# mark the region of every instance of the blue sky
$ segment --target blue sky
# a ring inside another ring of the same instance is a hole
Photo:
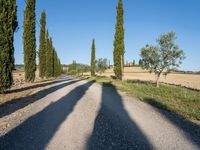
[[[41,10],[46,10],[47,16],[47,26],[54,42],[54,45],[63,64],[68,64],[72,62],[72,60],[77,60],[77,62],[88,64],[90,63],[90,58],[92,38],[95,38],[96,42],[96,58],[105,57],[113,61],[113,43],[115,28],[116,7],[118,0],[49,0],[37,0],[36,6],[37,19],[39,23]],[[177,42],[181,49],[183,49],[186,55],[186,57],[180,69],[187,70],[200,71],[200,16],[200,0],[123,0],[125,15],[125,48],[126,46],[125,60],[131,60],[135,59],[137,62],[140,58],[140,49],[148,43],[150,44],[154,44],[158,36],[166,32],[172,31],[176,32],[177,38],[178,36]],[[23,11],[25,7],[25,3],[24,0],[17,0],[18,10],[19,29],[15,35],[15,58],[16,64],[23,64],[23,47],[22,43],[23,23]],[[37,50],[39,45],[39,26],[36,24],[37,34]]]

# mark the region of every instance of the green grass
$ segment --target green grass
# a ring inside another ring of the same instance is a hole
[[[127,95],[136,97],[143,101],[148,103],[159,108],[161,108],[175,113],[181,116],[189,119],[196,120],[200,121],[200,91],[188,89],[183,87],[170,85],[163,84],[162,83],[158,89],[154,83],[137,81],[123,81],[123,82],[106,77],[93,77],[88,80],[94,80],[98,83],[105,83],[109,85],[110,84],[114,86],[119,90],[127,93]]]

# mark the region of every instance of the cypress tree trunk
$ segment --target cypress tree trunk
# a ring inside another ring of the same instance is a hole
[[[116,78],[122,80],[122,70],[124,66],[123,67],[124,63],[124,52],[125,54],[124,49],[125,49],[124,42],[124,16],[123,5],[122,0],[119,0],[118,3],[117,11],[116,24],[115,31],[116,29],[114,40],[114,53],[113,51],[114,58],[113,56],[114,60],[114,70]],[[123,60],[122,59],[123,64],[122,62],[123,65],[121,65],[121,56]]]
[[[35,5],[35,0],[27,0],[27,4],[26,8],[24,12],[24,23],[23,25],[24,29],[23,38],[24,52],[24,56],[25,74],[25,80],[28,82],[34,82],[35,78],[36,64],[36,37],[35,33],[36,31],[35,26],[36,22]]]
[[[14,33],[16,29],[18,24],[17,21],[17,16],[16,11],[17,13],[16,4],[16,0],[1,0],[0,3],[0,47],[0,91],[2,91],[6,89],[11,87],[13,81],[12,76],[12,71],[14,68],[14,48],[13,44],[14,40]]]
[[[95,76],[96,64],[95,51],[95,40],[93,39],[91,51],[91,76]]]
[[[45,77],[46,67],[46,52],[45,39],[46,23],[46,14],[44,10],[41,14],[40,25],[40,38],[39,53],[39,75],[42,79],[43,78]]]

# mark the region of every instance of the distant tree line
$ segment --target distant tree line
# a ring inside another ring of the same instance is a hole
[[[77,63],[74,59],[72,63],[72,64],[65,66],[67,69],[67,74],[72,75],[81,75],[86,72],[89,72],[91,67],[88,65]]]

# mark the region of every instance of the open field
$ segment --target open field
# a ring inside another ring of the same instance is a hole
[[[171,84],[184,86],[187,87],[196,89],[200,89],[200,74],[187,74],[175,73],[171,73],[166,76],[162,75],[160,78],[160,82]],[[141,69],[143,68],[137,67],[125,67],[124,72],[124,78],[127,80],[133,80],[150,81],[155,81],[155,75],[152,73],[151,75],[148,71]],[[110,70],[106,70],[106,72],[101,75],[105,76],[110,76],[114,75],[113,69],[108,69]]]

